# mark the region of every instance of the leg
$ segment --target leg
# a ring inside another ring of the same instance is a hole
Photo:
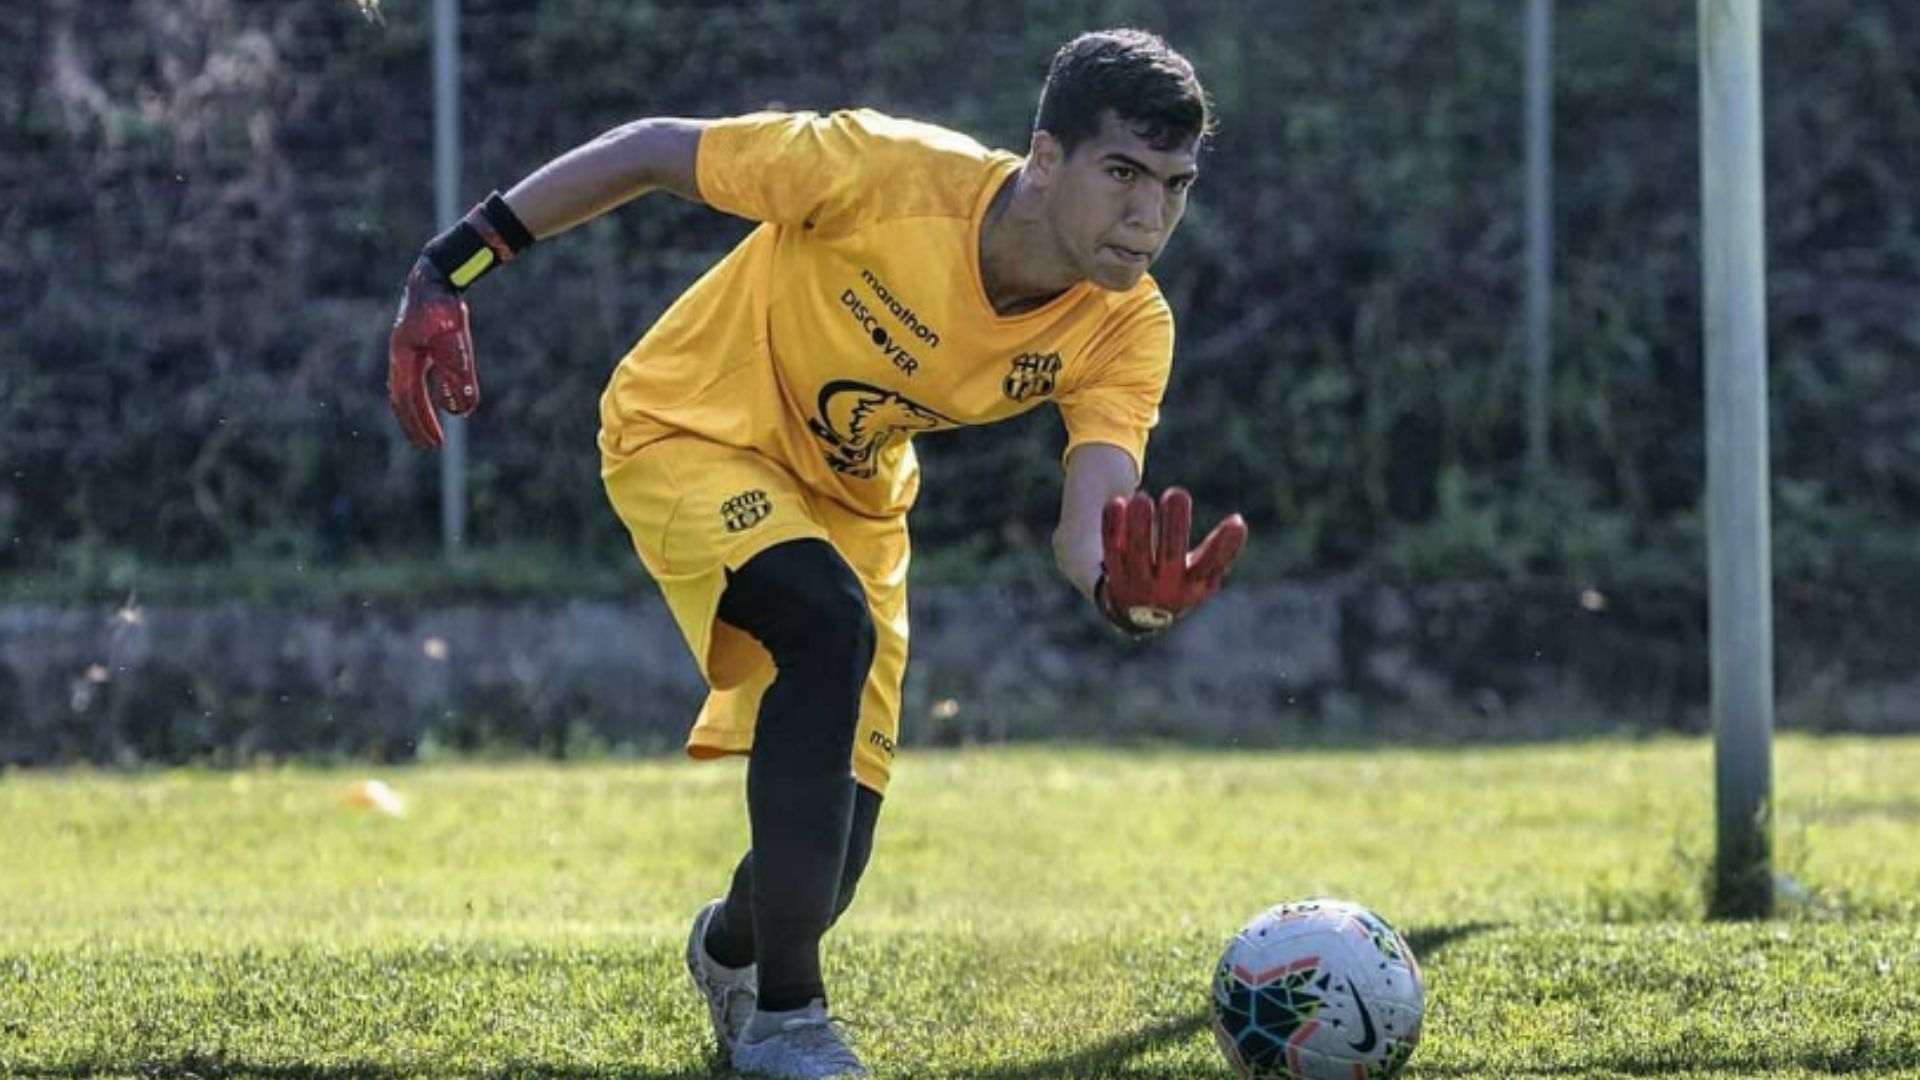
[[[873,656],[874,632],[861,583],[829,544],[816,540],[799,540],[766,549],[731,575],[719,606],[720,618],[756,637],[773,657],[778,674],[761,702],[747,780],[753,863],[735,875],[750,878],[754,951],[759,970],[759,1008],[772,1013],[800,1009],[826,996],[819,961],[819,940],[835,917],[851,833],[855,786],[850,765],[861,694]]]
[[[880,794],[865,786],[859,786],[856,790],[854,817],[833,917],[834,923],[848,910],[854,899],[858,884],[871,858],[874,830],[883,799]]]
[[[728,968],[741,968],[753,963],[755,956],[752,909],[753,901],[753,856],[750,850],[736,867],[731,887],[722,907],[708,925],[705,943],[709,955]],[[874,831],[883,800],[880,794],[864,786],[856,788],[852,825],[833,915],[835,922],[850,907],[871,855]]]
[[[781,464],[751,451],[676,434],[626,455],[603,458],[603,482],[643,564],[653,576],[711,690],[687,740],[687,754],[698,759],[750,752],[748,798],[757,855],[741,879],[745,927],[762,922],[744,959],[765,951],[772,989],[804,1007],[771,1013],[756,1010],[758,964],[729,969],[709,954],[707,933],[724,902],[702,907],[689,934],[686,965],[708,1013],[719,1049],[744,1071],[794,1077],[867,1075],[827,1020],[824,1001],[809,998],[818,986],[818,938],[837,910],[849,839],[854,770],[863,767],[862,781],[884,791],[870,763],[849,761],[854,726],[867,708],[859,698],[864,669],[872,667],[874,618],[868,614],[864,586],[839,555],[850,550],[865,576],[874,553],[845,544],[820,515],[828,500],[814,501]],[[750,504],[751,514],[728,513],[735,504]],[[761,886],[756,904],[751,883],[756,875]]]

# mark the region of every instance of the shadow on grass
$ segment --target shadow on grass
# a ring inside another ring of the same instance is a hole
[[[968,1080],[1046,1080],[1059,1077],[1101,1077],[1164,1076],[1164,1071],[1139,1071],[1125,1066],[1128,1060],[1148,1051],[1182,1042],[1206,1028],[1208,1021],[1204,1011],[1190,1015],[1161,1021],[1141,1031],[1113,1038],[1079,1052],[1044,1061],[967,1072]]]
[[[1909,1075],[1884,1050],[1878,1054],[1841,1050],[1780,1054],[1705,1054],[1686,1060],[1622,1055],[1522,1071],[1499,1070],[1513,1080],[1594,1075],[1661,1076],[1679,1072],[1746,1077],[1794,1070],[1829,1076]],[[354,1062],[326,1065],[255,1064],[240,1060],[186,1056],[174,1059],[101,1060],[53,1066],[8,1068],[5,1075],[43,1080],[69,1080],[106,1075],[138,1076],[145,1080],[388,1080],[437,1074],[431,1066]],[[1153,1049],[1183,1041],[1206,1028],[1204,1013],[1168,1020],[1072,1055],[1033,1064],[915,1077],[919,1080],[1167,1080],[1173,1075],[1165,1067],[1130,1064],[1129,1059]],[[571,1080],[737,1080],[738,1075],[710,1060],[697,1067],[667,1070],[511,1062],[459,1074],[498,1080],[525,1078]],[[1488,1066],[1415,1065],[1416,1075],[1435,1077],[1492,1075]],[[1176,1075],[1210,1079],[1227,1074],[1224,1065],[1179,1070]]]
[[[1790,1070],[1820,1076],[1870,1076],[1883,1075],[1912,1076],[1913,1052],[1883,1049],[1876,1054],[1844,1050],[1809,1049],[1772,1055],[1761,1053],[1706,1053],[1687,1058],[1644,1056],[1628,1053],[1598,1057],[1586,1063],[1547,1066],[1516,1071],[1510,1068],[1466,1065],[1412,1066],[1418,1075],[1433,1077],[1501,1075],[1515,1080],[1577,1076],[1667,1076],[1677,1074],[1725,1074],[1731,1077],[1775,1076]]]
[[[1129,1060],[1149,1051],[1183,1042],[1208,1028],[1208,1018],[1204,1010],[1185,1016],[1161,1021],[1142,1030],[1113,1038],[1073,1054],[1030,1064],[967,1072],[967,1080],[1056,1080],[1067,1077],[1099,1077],[1105,1080],[1146,1080],[1165,1077],[1165,1070],[1128,1065]],[[1497,924],[1481,922],[1426,928],[1406,933],[1407,940],[1418,958],[1428,960],[1460,941],[1495,928]]]
[[[102,1076],[136,1076],[146,1080],[385,1080],[434,1075],[458,1075],[500,1080],[542,1078],[546,1080],[702,1080],[738,1076],[708,1060],[682,1069],[661,1069],[559,1064],[532,1061],[508,1062],[479,1069],[442,1069],[430,1064],[400,1064],[351,1061],[326,1065],[252,1063],[242,1059],[185,1055],[175,1058],[103,1059],[48,1066],[26,1066],[0,1070],[8,1076],[46,1080],[72,1080]]]
[[[24,1066],[8,1074],[40,1080],[75,1080],[107,1074],[136,1075],[146,1080],[392,1080],[433,1071],[414,1065],[356,1062],[327,1065],[265,1064],[200,1055],[183,1055],[177,1058],[96,1060],[50,1066]],[[1070,1077],[1099,1077],[1103,1080],[1165,1080],[1165,1069],[1131,1065],[1130,1060],[1147,1052],[1183,1042],[1206,1029],[1208,1020],[1204,1009],[1188,1015],[1162,1020],[1141,1030],[1114,1037],[1074,1053],[1027,1064],[967,1070],[965,1080],[1059,1080]],[[470,1073],[493,1080],[535,1076],[552,1080],[698,1080],[736,1076],[711,1055],[682,1069],[623,1068],[616,1066],[586,1066],[533,1062],[507,1062]],[[1417,957],[1428,961],[1454,944],[1498,926],[1491,923],[1466,923],[1413,930],[1405,934]],[[1659,1068],[1629,1062],[1588,1065],[1646,1076],[1676,1067],[1674,1062],[1661,1063]],[[1804,1066],[1829,1071],[1862,1071],[1857,1069],[1834,1069],[1827,1058]],[[1685,1067],[1713,1070],[1724,1066],[1710,1062]],[[1745,1067],[1744,1060],[1723,1067]]]
[[[1501,924],[1486,922],[1454,924],[1407,930],[1404,935],[1416,958],[1423,964],[1454,944],[1493,929],[1499,929]]]

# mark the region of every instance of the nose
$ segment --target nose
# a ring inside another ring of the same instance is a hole
[[[1132,228],[1157,237],[1165,221],[1165,208],[1162,189],[1157,184],[1141,183],[1135,185],[1130,193],[1127,208],[1127,224]]]

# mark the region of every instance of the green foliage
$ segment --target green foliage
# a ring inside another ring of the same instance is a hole
[[[1703,741],[1611,742],[1485,751],[1124,752],[1063,747],[911,754],[890,796],[870,874],[825,953],[835,1007],[880,1075],[945,1080],[1216,1080],[1227,1075],[1204,1024],[1206,981],[1230,931],[1274,901],[1317,893],[1347,896],[1379,908],[1409,933],[1429,983],[1427,1025],[1412,1076],[1914,1077],[1920,1043],[1910,1019],[1920,1007],[1920,845],[1914,845],[1916,741],[1786,739],[1779,745],[1783,858],[1809,898],[1770,923],[1705,926],[1691,881],[1710,833],[1710,750]],[[340,795],[365,773],[327,770],[8,774],[0,789],[0,992],[0,1073],[223,1078],[453,1075],[680,1078],[714,1075],[705,1025],[679,967],[686,919],[721,884],[746,840],[738,764],[448,765],[385,772],[406,806],[401,818],[344,807]]]
[[[440,551],[393,552],[384,557],[340,562],[317,556],[296,544],[254,551],[229,559],[196,563],[150,561],[136,552],[79,542],[62,549],[53,569],[0,577],[0,603],[60,605],[125,601],[160,603],[239,599],[263,603],[292,602],[325,609],[378,603],[383,610],[402,611],[468,601],[628,596],[655,588],[628,551],[609,546],[584,553],[513,545],[465,549],[450,555]]]
[[[1520,348],[1521,13],[1494,0],[1439,5],[1058,0],[1018,5],[919,5],[903,20],[858,5],[467,1],[463,199],[512,182],[558,152],[634,116],[867,104],[952,125],[1020,149],[1045,59],[1072,32],[1118,22],[1159,28],[1192,56],[1215,95],[1222,124],[1188,221],[1158,273],[1181,320],[1181,351],[1148,482],[1191,486],[1205,514],[1241,509],[1260,539],[1253,567],[1278,574],[1371,568],[1434,577],[1650,567],[1669,578],[1698,563],[1692,525],[1703,481],[1694,12],[1690,5],[1565,5],[1557,24],[1555,471],[1537,488],[1524,477]],[[382,402],[385,330],[404,267],[432,231],[428,4],[386,4],[375,20],[344,0],[139,6],[78,0],[35,6],[0,29],[11,78],[0,89],[0,178],[18,197],[0,221],[0,289],[15,314],[0,331],[0,568],[58,568],[70,546],[152,564],[404,552],[434,543],[437,465],[404,446]],[[1920,262],[1910,179],[1920,171],[1920,99],[1906,62],[1920,43],[1920,7],[1770,4],[1765,39],[1774,440],[1781,570],[1824,580],[1895,550],[1920,517],[1920,386],[1910,286]],[[472,423],[474,540],[578,551],[618,532],[596,478],[596,397],[611,367],[665,305],[744,232],[742,223],[665,199],[650,199],[545,246],[473,296],[486,404]],[[1046,548],[1060,427],[1049,416],[1008,429],[924,439],[928,492],[915,520],[922,549],[952,545],[990,561]]]

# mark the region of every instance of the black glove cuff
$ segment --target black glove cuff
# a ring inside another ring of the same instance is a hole
[[[443,275],[456,291],[464,290],[497,265],[510,261],[533,244],[536,239],[497,191],[465,215],[462,220],[427,244],[421,255]]]

